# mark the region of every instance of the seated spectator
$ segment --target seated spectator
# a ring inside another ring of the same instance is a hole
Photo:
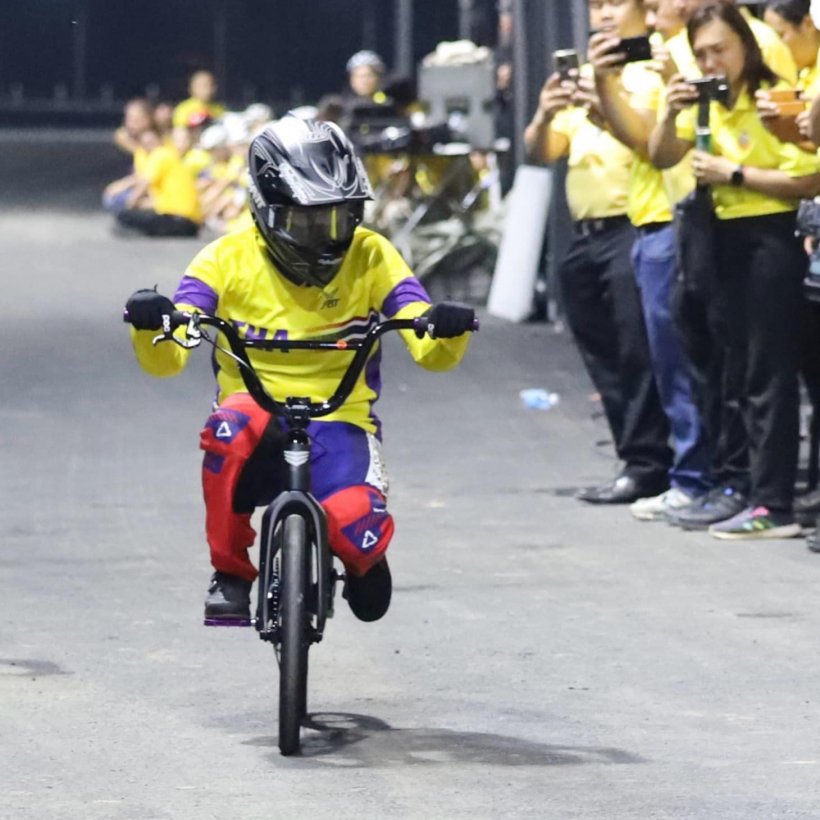
[[[195,72],[190,78],[189,87],[189,98],[180,103],[175,107],[173,115],[173,124],[191,126],[191,116],[196,115],[203,115],[213,120],[219,119],[224,113],[224,106],[214,101],[217,89],[216,83],[212,73],[204,70]]]
[[[155,104],[153,115],[153,121],[155,126],[164,140],[170,142],[172,138],[173,120],[173,115],[174,107],[169,101],[160,101]]]
[[[138,182],[138,175],[143,171],[148,152],[146,145],[153,147],[155,136],[153,121],[153,110],[148,100],[137,98],[128,102],[125,108],[123,125],[115,131],[114,141],[117,146],[133,156],[133,165],[130,173],[106,186],[102,198],[102,203],[105,210],[115,214],[127,207],[142,207],[145,203],[138,197],[132,197]]]
[[[212,162],[199,174],[198,185],[205,224],[211,229],[219,233],[224,233],[232,222],[239,216],[247,202],[247,190],[244,184],[247,169],[248,131],[242,116],[227,114],[221,124],[212,126],[204,132],[200,141],[200,148],[207,150]]]
[[[148,153],[143,170],[137,174],[138,180],[129,197],[128,206],[117,214],[119,225],[147,236],[197,236],[202,219],[200,205],[193,171],[185,164],[176,147],[163,144],[159,132],[153,129],[143,136],[143,146]],[[141,207],[148,195],[147,207]]]
[[[115,131],[114,138],[115,145],[125,152],[134,155],[139,149],[142,135],[154,126],[152,105],[145,98],[135,98],[126,103],[124,111],[123,124]]]

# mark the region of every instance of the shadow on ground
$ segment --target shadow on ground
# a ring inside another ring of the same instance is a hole
[[[301,758],[339,766],[387,767],[414,764],[436,764],[469,763],[500,766],[553,766],[599,764],[633,764],[646,762],[643,758],[617,748],[575,747],[543,744],[509,736],[478,732],[465,732],[434,728],[396,728],[377,718],[350,713],[317,713],[308,716],[303,724]],[[277,747],[277,737],[263,736],[246,740],[244,745]]]

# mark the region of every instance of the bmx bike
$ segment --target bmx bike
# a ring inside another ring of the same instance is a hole
[[[243,339],[233,324],[218,317],[196,312],[175,311],[162,316],[162,332],[153,339],[153,343],[172,342],[189,349],[197,347],[205,340],[217,347],[204,328],[213,327],[227,340],[229,351],[219,347],[236,362],[248,392],[260,407],[284,420],[285,428],[284,459],[288,468],[285,486],[264,512],[260,532],[258,593],[255,616],[250,621],[212,622],[205,624],[254,626],[262,640],[272,643],[279,666],[279,704],[278,745],[283,756],[300,752],[300,728],[307,714],[308,653],[312,644],[322,641],[327,618],[332,617],[336,583],[345,577],[335,570],[328,540],[326,512],[310,492],[311,441],[307,431],[311,419],[325,417],[339,408],[347,400],[381,335],[394,330],[413,330],[420,339],[428,332],[425,318],[388,320],[372,325],[362,338],[349,341],[266,339]],[[291,350],[350,351],[354,354],[334,394],[326,400],[316,402],[307,397],[287,397],[283,403],[276,400],[264,388],[247,354],[248,348],[287,352]],[[184,325],[184,339],[173,332]]]

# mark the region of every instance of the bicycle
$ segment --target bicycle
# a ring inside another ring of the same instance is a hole
[[[231,322],[203,313],[175,311],[162,317],[162,331],[152,343],[173,342],[187,349],[198,347],[204,339],[236,360],[247,390],[261,408],[284,419],[286,431],[284,459],[288,466],[286,486],[264,511],[260,532],[258,595],[255,617],[248,621],[206,621],[206,625],[255,626],[261,640],[272,643],[280,669],[278,743],[282,755],[294,755],[300,750],[300,728],[307,714],[308,653],[311,645],[322,640],[327,619],[332,617],[336,583],[345,577],[335,570],[328,541],[326,513],[310,492],[310,465],[311,443],[307,431],[311,419],[330,415],[346,401],[380,336],[393,330],[413,330],[420,339],[428,330],[423,316],[415,319],[391,319],[372,325],[362,339],[343,341],[268,339],[243,339]],[[288,397],[281,404],[264,389],[247,355],[248,348],[286,352],[290,350],[351,351],[355,353],[336,390],[329,399],[315,403],[308,397]],[[215,327],[227,340],[230,352],[219,346],[202,327]],[[184,339],[173,332],[184,324]],[[477,319],[472,330],[479,329]]]

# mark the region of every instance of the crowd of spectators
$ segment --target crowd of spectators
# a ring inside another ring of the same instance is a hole
[[[204,226],[210,233],[220,234],[246,224],[250,217],[246,201],[247,149],[251,139],[272,120],[274,114],[269,106],[257,103],[240,112],[227,110],[217,99],[217,87],[212,73],[202,70],[190,77],[188,98],[175,105],[138,98],[126,103],[123,122],[114,135],[115,144],[134,158],[132,172],[108,185],[103,196],[104,207],[115,215],[120,229],[152,236],[196,236]],[[433,142],[446,142],[451,136],[446,124],[438,124],[438,131],[429,128],[417,98],[414,80],[389,75],[379,54],[365,49],[352,55],[346,65],[347,82],[339,92],[325,95],[314,105],[299,106],[290,113],[339,124],[360,151],[377,198],[367,211],[367,223],[388,234],[408,218],[418,200],[430,196],[446,180],[448,197],[461,199],[490,172],[485,157],[475,152],[452,173],[451,166],[459,164],[450,156],[436,156],[432,149]]]
[[[216,99],[216,84],[210,72],[198,71],[190,79],[188,98],[174,106],[166,102],[152,103],[140,97],[126,103],[123,122],[114,135],[115,144],[133,157],[133,169],[128,175],[109,184],[103,194],[103,206],[115,215],[120,228],[150,236],[196,236],[204,225],[216,235],[248,223],[246,171],[248,146],[252,137],[272,119],[272,110],[266,105],[257,103],[240,112],[227,111]]]
[[[548,162],[568,157],[567,197],[574,226],[572,242],[559,270],[567,321],[599,393],[623,469],[614,480],[578,493],[586,503],[627,504],[639,520],[659,520],[724,539],[794,537],[820,513],[820,493],[795,497],[799,449],[800,375],[816,409],[820,408],[816,360],[820,318],[801,290],[809,259],[795,228],[799,202],[820,194],[820,168],[816,129],[820,33],[810,15],[810,0],[768,0],[761,21],[735,0],[589,0],[591,34],[585,64],[549,76],[524,139],[534,160]]]

